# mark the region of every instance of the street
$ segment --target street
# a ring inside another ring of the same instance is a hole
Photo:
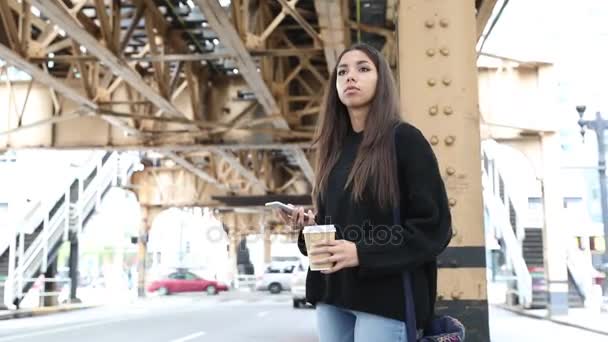
[[[203,294],[193,294],[151,299],[125,306],[116,305],[46,316],[4,321],[0,321],[0,341],[42,341],[48,342],[71,341],[110,341],[114,342],[140,340],[150,342],[218,341],[280,341],[311,342],[316,340],[315,333],[314,311],[310,309],[292,309],[290,295],[247,294],[235,297],[230,294],[223,294],[213,297],[209,297]]]
[[[191,294],[152,298],[127,304],[116,304],[84,310],[37,317],[0,321],[0,341],[41,341],[50,342],[91,341],[110,341],[115,342],[139,340],[151,342],[219,341],[310,342],[317,341],[314,308],[293,309],[289,294],[273,295],[262,293],[240,293],[235,291],[214,296],[207,296],[203,294]],[[576,339],[587,342],[606,341],[608,337],[542,320],[524,317],[491,306],[490,317],[492,342],[520,342],[545,340],[570,342]]]

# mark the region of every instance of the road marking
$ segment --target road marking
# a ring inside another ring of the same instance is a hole
[[[70,326],[34,332],[18,335],[4,336],[6,337],[0,337],[0,342],[5,341],[12,341],[17,339],[21,339],[43,335],[57,333],[66,331],[82,329],[83,328],[95,326],[99,325],[103,325],[118,322],[125,321],[125,319],[113,319],[115,320],[110,320],[103,322],[94,322],[82,324],[70,325]]]
[[[170,341],[171,342],[183,342],[191,340],[201,336],[206,335],[206,332],[202,331],[201,332],[195,333],[181,338]]]
[[[260,317],[260,318],[265,316],[268,315],[269,312],[267,311],[263,311],[256,314],[258,315],[256,316]]]

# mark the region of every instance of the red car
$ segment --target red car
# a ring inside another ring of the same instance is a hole
[[[162,295],[167,295],[171,293],[186,292],[198,292],[205,291],[210,295],[214,295],[222,291],[228,291],[228,286],[217,281],[203,279],[190,272],[175,272],[168,275],[166,279],[157,280],[152,282],[148,287],[149,292],[157,292]]]

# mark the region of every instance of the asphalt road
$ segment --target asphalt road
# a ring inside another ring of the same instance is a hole
[[[0,342],[9,341],[43,341],[47,342],[86,341],[94,342],[109,341],[115,342],[141,340],[148,342],[223,341],[229,342],[256,341],[280,341],[311,342],[316,341],[314,309],[293,309],[289,295],[272,296],[268,295],[237,297],[232,295],[209,298],[203,295],[175,296],[153,299],[128,305],[104,307],[46,316],[4,321],[0,322]]]
[[[185,342],[189,341],[254,342],[317,342],[314,309],[292,309],[290,295],[274,295],[254,293],[230,293],[212,297],[196,294],[153,298],[143,301],[38,317],[0,321],[0,342],[11,341],[27,342],[36,341],[54,342],[97,341],[109,341],[116,342],[140,340],[148,342]],[[490,312],[491,342],[563,341],[568,342],[577,340],[588,342],[608,341],[608,336],[593,333],[547,321],[524,317],[492,307]]]

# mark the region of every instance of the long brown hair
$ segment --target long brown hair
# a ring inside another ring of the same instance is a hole
[[[320,193],[322,200],[327,188],[329,175],[336,163],[343,147],[343,143],[351,126],[350,117],[346,107],[339,98],[336,87],[337,67],[343,55],[349,51],[358,50],[366,54],[374,64],[378,74],[375,94],[371,101],[361,144],[346,183],[345,189],[352,185],[353,199],[358,202],[362,199],[364,191],[368,188],[381,208],[388,208],[399,204],[399,189],[395,172],[396,157],[393,136],[394,127],[401,121],[398,98],[394,81],[390,67],[382,55],[374,48],[365,44],[355,44],[342,52],[337,60],[336,67],[332,70],[330,79],[326,90],[323,109],[321,112],[313,143],[317,151],[316,159],[315,182],[313,189],[313,197],[316,207]]]

